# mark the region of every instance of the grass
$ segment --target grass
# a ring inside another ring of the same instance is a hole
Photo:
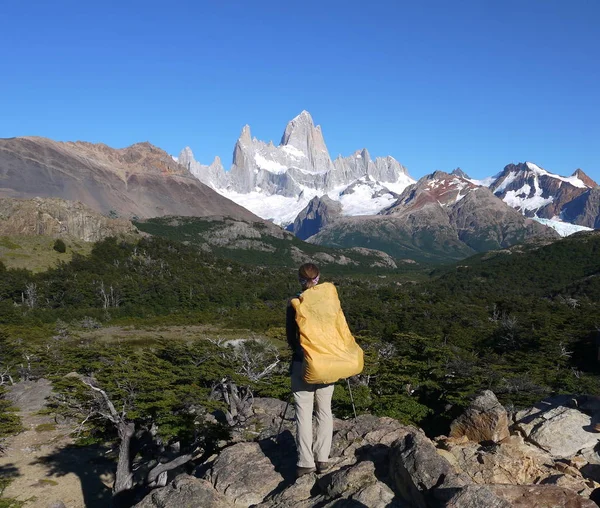
[[[0,260],[4,263],[7,268],[29,269],[33,272],[40,272],[55,266],[61,261],[68,262],[72,259],[74,253],[85,255],[89,255],[93,247],[93,243],[84,242],[79,240],[75,241],[68,239],[64,240],[68,250],[64,254],[59,253],[53,249],[55,238],[47,236],[2,236],[0,239]]]
[[[41,486],[56,486],[59,484],[56,481],[47,479],[39,479],[37,483]]]
[[[56,430],[56,425],[52,423],[45,423],[36,426],[35,429],[36,432],[48,432]]]
[[[135,345],[146,346],[159,343],[163,341],[186,341],[202,339],[220,339],[229,340],[245,338],[266,338],[249,330],[225,329],[206,325],[138,326],[120,326],[114,325],[88,331],[78,332],[77,336],[78,340],[109,343],[125,343]]]
[[[2,497],[4,490],[9,486],[12,481],[12,478],[0,477],[0,508],[20,508],[25,505],[25,501],[19,501],[12,498],[6,498]]]

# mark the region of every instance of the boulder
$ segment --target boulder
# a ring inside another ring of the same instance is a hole
[[[465,436],[470,440],[476,442],[484,442],[489,441],[498,442],[506,438],[510,435],[508,417],[507,413],[503,406],[501,405],[492,391],[487,390],[474,399],[466,411],[462,415],[452,422],[451,427],[450,437],[457,437]]]
[[[308,508],[320,503],[325,503],[328,499],[323,495],[314,495],[313,491],[315,486],[316,479],[316,475],[312,474],[308,474],[299,478],[291,485],[286,488],[282,491],[273,495],[254,508],[287,508],[291,506],[296,507],[304,507]]]
[[[456,491],[452,497],[444,506],[448,508],[511,508],[512,504],[497,495],[485,485],[468,485]]]
[[[581,475],[577,476],[570,474],[555,474],[543,479],[539,484],[546,485],[553,485],[569,489],[575,492],[580,496],[585,498],[589,498],[593,491],[600,486],[600,485],[592,480],[586,480]]]
[[[509,502],[513,508],[596,508],[596,504],[592,501],[584,498],[580,496],[575,492],[569,489],[551,485],[497,485],[487,485],[486,487],[499,497]]]
[[[279,486],[284,483],[284,477],[277,471],[273,462],[266,456],[259,443],[255,442],[238,443],[223,450],[214,462],[206,477],[218,492],[225,495],[236,506],[248,506],[261,503],[265,498]]]
[[[196,506],[206,508],[233,508],[234,504],[223,495],[216,491],[213,487],[210,482],[187,475],[180,475],[172,483],[162,488],[154,490],[139,503],[134,508],[161,508],[169,506],[178,507]]]
[[[459,490],[449,502],[445,504],[446,508],[549,508],[593,508],[597,505],[591,500],[583,498],[573,491],[568,489],[551,485],[515,485],[491,484],[489,485],[469,485]]]
[[[547,451],[556,458],[566,458],[574,456],[581,450],[592,447],[598,442],[598,434],[591,431],[591,417],[575,409],[562,408],[553,411],[547,415],[543,415],[538,419],[534,421],[534,426],[528,436],[528,440]]]
[[[405,501],[412,503],[420,508],[425,508],[432,497],[438,500],[447,500],[454,494],[457,489],[469,483],[468,478],[456,472],[449,462],[438,453],[434,445],[421,430],[413,427],[408,427],[408,433],[392,445],[390,453],[390,475],[395,489]]]
[[[329,498],[348,497],[353,494],[377,481],[375,474],[375,464],[370,461],[362,461],[350,467],[341,469],[320,479],[318,483],[320,488]]]
[[[501,483],[512,484],[523,484],[534,483],[539,478],[548,476],[557,472],[552,469],[554,461],[551,455],[531,444],[525,442],[521,436],[515,435],[505,439],[499,444],[491,446],[484,446],[471,442],[457,441],[453,439],[439,440],[437,445],[443,448],[439,452],[460,471],[470,478],[472,482],[479,484]]]
[[[395,494],[389,486],[379,480],[363,488],[349,498],[356,503],[361,503],[354,506],[365,506],[371,508],[393,508],[403,506],[395,498]]]

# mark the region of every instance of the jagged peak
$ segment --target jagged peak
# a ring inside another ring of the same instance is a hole
[[[288,143],[294,132],[297,128],[304,129],[316,129],[320,134],[321,130],[319,125],[315,128],[312,116],[305,110],[298,115],[287,123],[285,130],[281,140],[280,145],[285,145]]]
[[[435,170],[434,172],[424,177],[426,180],[441,179],[446,179],[451,177],[452,175],[446,172],[439,170]]]
[[[293,119],[292,119],[290,123],[293,122],[303,122],[311,124],[309,125],[314,125],[313,119],[311,115],[308,111],[304,110],[302,112]]]
[[[252,142],[251,131],[250,127],[247,123],[242,129],[240,136],[238,140],[238,141],[243,142]]]
[[[458,176],[462,178],[469,179],[469,176],[459,167],[457,167],[451,172],[451,176],[452,175]]]
[[[579,167],[572,175],[572,176],[577,178],[582,181],[585,185],[591,188],[596,187],[599,185],[581,169]]]

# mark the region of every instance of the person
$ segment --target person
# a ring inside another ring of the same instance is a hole
[[[320,474],[326,472],[329,468],[329,455],[331,448],[333,432],[333,419],[331,404],[334,388],[334,384],[310,384],[305,382],[303,378],[304,364],[304,352],[301,346],[299,330],[296,321],[296,311],[289,301],[286,316],[286,332],[288,342],[293,352],[291,370],[291,387],[295,404],[296,424],[296,441],[298,456],[296,473],[298,477],[316,471]],[[301,265],[298,271],[298,277],[303,293],[318,284],[320,275],[318,267],[311,263]],[[316,437],[313,445],[313,408],[316,408],[316,422],[317,426]]]

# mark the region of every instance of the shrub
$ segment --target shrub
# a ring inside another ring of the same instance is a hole
[[[66,245],[62,239],[56,239],[55,243],[54,241],[53,249],[56,251],[60,253],[65,253],[66,251]]]

